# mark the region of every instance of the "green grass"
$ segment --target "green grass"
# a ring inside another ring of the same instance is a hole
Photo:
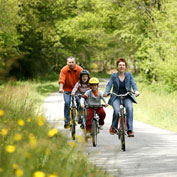
[[[25,177],[37,177],[41,176],[50,177],[78,177],[82,176],[89,177],[104,177],[111,176],[100,169],[89,163],[86,156],[82,152],[78,152],[76,148],[78,144],[83,145],[83,138],[78,136],[76,141],[68,141],[66,137],[48,124],[43,116],[38,114],[41,113],[40,106],[46,96],[53,92],[58,90],[58,84],[54,82],[48,82],[50,81],[42,82],[29,81],[27,82],[12,82],[6,85],[1,85],[0,92],[0,176],[5,177],[17,176],[18,177],[24,176]]]
[[[177,104],[177,92],[173,92],[169,93],[168,88],[168,86],[162,85],[158,83],[150,84],[149,85],[142,82],[137,82],[138,87],[140,92],[140,96],[136,98],[138,104],[134,104],[134,119],[143,122],[162,128],[169,130],[171,130],[177,132],[177,110],[176,112]],[[104,92],[105,91],[105,87],[100,89]],[[135,77],[135,81],[139,79]]]
[[[150,85],[139,84],[138,85],[141,94],[137,99],[138,105],[134,104],[134,118],[137,120],[159,127],[177,132],[177,110],[176,112],[177,104],[177,95],[175,92],[171,93],[168,93],[168,92],[164,90],[164,87],[156,86],[152,84]]]
[[[38,79],[37,81],[13,82],[5,85],[1,85],[0,90],[0,158],[0,176],[6,177],[13,176],[18,176],[31,177],[37,170],[43,173],[48,177],[52,174],[59,177],[67,176],[78,177],[82,176],[91,177],[105,177],[109,175],[89,163],[86,156],[82,152],[78,152],[75,148],[78,144],[82,142],[82,137],[77,137],[77,142],[69,141],[59,132],[55,130],[46,122],[44,117],[41,115],[41,105],[43,102],[44,98],[53,92],[58,91],[58,85],[57,81],[43,80]],[[167,129],[172,130],[177,132],[177,115],[176,111],[177,103],[177,93],[169,93],[163,89],[165,87],[154,85],[145,85],[141,83],[137,83],[141,94],[137,99],[138,104],[134,106],[134,118],[143,122],[149,123],[156,126]],[[8,148],[10,144],[12,148]],[[15,148],[14,152],[10,152]],[[53,135],[48,133],[53,132]]]

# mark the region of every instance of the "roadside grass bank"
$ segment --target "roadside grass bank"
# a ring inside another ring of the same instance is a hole
[[[173,92],[169,93],[165,87],[164,85],[156,84],[151,84],[149,85],[141,83],[137,83],[141,94],[140,96],[136,98],[138,103],[139,104],[134,104],[134,115],[135,119],[155,126],[177,132],[177,110],[176,112],[177,104],[177,92]]]
[[[168,87],[169,86],[158,83],[148,84],[143,82],[143,80],[138,77],[135,76],[135,80],[138,86],[138,88],[140,92],[140,96],[135,98],[137,99],[138,104],[133,104],[134,106],[134,119],[154,126],[173,131],[177,132],[177,110],[176,112],[177,104],[177,91],[175,92],[170,92]],[[105,86],[103,88],[99,88],[104,92],[105,90]]]
[[[14,176],[21,177],[63,177],[78,177],[82,176],[89,177],[108,177],[110,175],[98,168],[88,162],[87,157],[84,153],[75,150],[80,143],[82,147],[83,138],[78,136],[76,141],[67,141],[66,137],[59,132],[46,122],[46,119],[40,114],[41,112],[40,106],[46,96],[53,92],[58,90],[58,84],[54,82],[41,82],[43,83],[35,82],[12,82],[5,85],[1,85],[0,90],[0,176],[5,177]]]

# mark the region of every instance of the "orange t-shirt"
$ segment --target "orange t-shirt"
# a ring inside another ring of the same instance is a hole
[[[63,83],[61,84],[63,84],[63,89],[64,91],[68,91],[71,92],[76,83],[77,82],[78,82],[80,75],[80,71],[84,70],[83,69],[83,68],[77,65],[76,64],[73,70],[70,70],[69,66],[67,65],[65,66],[61,69],[61,70],[59,78],[59,84]]]

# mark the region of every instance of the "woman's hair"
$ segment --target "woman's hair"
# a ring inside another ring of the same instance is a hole
[[[127,67],[127,61],[123,58],[119,58],[116,63],[116,65],[117,67],[120,62],[124,62],[126,67]]]

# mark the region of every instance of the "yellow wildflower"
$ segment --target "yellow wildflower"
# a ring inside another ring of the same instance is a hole
[[[45,173],[41,171],[36,171],[33,175],[33,177],[45,177]]]
[[[15,163],[11,166],[15,169],[19,168],[17,167],[19,166]]]
[[[78,135],[75,135],[77,140],[79,143],[83,143],[84,141],[83,137]]]
[[[29,135],[29,142],[32,147],[34,147],[35,146],[37,142],[35,137],[31,132]]]
[[[5,149],[8,153],[12,153],[16,150],[16,146],[12,145],[7,145],[5,148]]]
[[[27,120],[27,122],[31,122],[32,118],[30,117],[28,117]]]
[[[40,116],[37,116],[36,121],[39,126],[43,126],[45,122],[46,121],[44,117]]]
[[[23,170],[19,169],[16,169],[15,173],[17,177],[19,177],[23,176],[24,173]]]
[[[71,147],[76,148],[78,145],[73,141],[69,141],[68,143]]]
[[[18,141],[22,140],[22,135],[20,133],[16,133],[14,137],[15,140]]]
[[[58,175],[53,174],[49,174],[48,177],[58,177]]]
[[[0,109],[0,116],[1,118],[4,114],[4,111]]]
[[[51,128],[48,132],[48,136],[51,137],[57,134],[58,132],[58,130],[54,128],[52,130]]]
[[[3,168],[0,168],[0,173],[3,172]]]
[[[25,124],[24,120],[20,119],[18,121],[18,125],[20,126],[24,126]]]
[[[2,136],[6,136],[8,133],[8,129],[4,129],[6,128],[2,129],[1,129],[0,133]]]

